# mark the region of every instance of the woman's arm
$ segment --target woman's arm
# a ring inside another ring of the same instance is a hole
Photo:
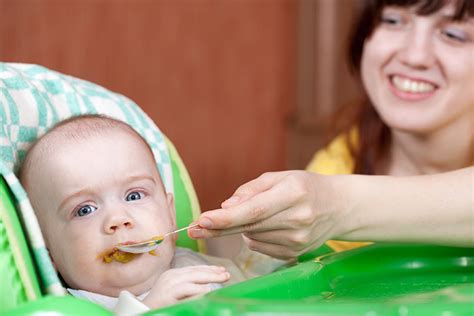
[[[231,198],[223,203],[222,208],[202,214],[199,220],[200,226],[207,229],[190,230],[190,236],[198,239],[243,232],[245,241],[251,249],[280,258],[294,257],[319,246],[328,239],[421,242],[463,246],[474,246],[474,191],[473,187],[474,167],[464,169],[442,174],[408,177],[372,176],[351,175],[325,176],[303,171],[292,171],[268,173],[240,187]]]
[[[474,167],[441,174],[406,177],[372,176],[356,176],[348,179],[350,199],[353,208],[351,214],[347,214],[347,221],[341,223],[341,234],[337,237],[346,240],[363,240],[386,241],[417,242],[434,243],[457,246],[474,246]]]

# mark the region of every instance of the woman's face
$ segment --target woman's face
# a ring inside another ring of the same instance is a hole
[[[361,66],[362,79],[366,90],[373,104],[385,123],[393,129],[418,134],[426,135],[447,126],[460,125],[464,128],[471,126],[474,113],[474,19],[459,21],[451,21],[455,9],[451,6],[446,6],[432,15],[420,16],[415,14],[414,8],[406,7],[386,6],[382,12],[381,22],[364,44]]]

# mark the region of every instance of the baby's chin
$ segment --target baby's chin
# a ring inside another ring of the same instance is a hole
[[[77,288],[91,292],[114,297],[118,297],[121,291],[126,290],[135,295],[139,295],[145,293],[150,289],[161,273],[167,270],[156,266],[157,265],[126,265],[116,262],[108,265],[101,271],[100,276],[83,276],[79,282]],[[120,267],[117,265],[123,265]]]
[[[159,255],[155,256],[148,254],[137,255],[135,259],[127,263],[123,263],[116,261],[105,263],[96,257],[93,261],[69,263],[76,268],[62,271],[61,267],[57,267],[68,287],[79,290],[83,290],[108,296],[117,297],[122,290],[127,290],[134,294],[138,295],[148,291],[159,276],[170,267],[169,258],[163,254],[163,256]]]

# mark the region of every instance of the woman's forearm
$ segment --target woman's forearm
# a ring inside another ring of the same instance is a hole
[[[422,242],[461,246],[474,246],[474,166],[460,170],[441,174],[409,177],[367,176],[350,176],[343,180],[343,192],[347,192],[346,201],[350,201],[349,206],[346,210],[345,220],[340,223],[338,239],[351,240]]]

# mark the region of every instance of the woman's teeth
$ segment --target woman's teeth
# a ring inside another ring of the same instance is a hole
[[[392,80],[393,85],[399,90],[410,93],[423,93],[430,92],[434,90],[435,90],[435,86],[429,83],[418,81],[413,80],[402,77],[397,76],[393,76],[391,82]]]

